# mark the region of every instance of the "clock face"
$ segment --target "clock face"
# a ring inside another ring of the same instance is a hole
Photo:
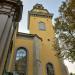
[[[21,59],[27,56],[26,54],[26,50],[23,48],[21,48],[17,50],[16,59],[17,60]]]
[[[46,30],[45,24],[46,23],[42,22],[37,23],[39,24],[39,29],[42,30]]]

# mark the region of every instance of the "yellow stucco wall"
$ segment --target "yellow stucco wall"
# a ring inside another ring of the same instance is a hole
[[[29,29],[31,34],[36,34],[43,39],[42,40],[40,43],[40,58],[42,69],[42,75],[47,75],[47,71],[46,66],[47,63],[52,63],[54,65],[54,69],[55,75],[64,75],[62,73],[60,61],[58,58],[59,57],[54,56],[56,55],[56,51],[54,50],[53,45],[55,40],[54,35],[55,37],[54,32],[50,18],[35,17],[31,16],[30,18],[30,22]],[[33,75],[33,69],[34,71],[33,66],[33,39],[22,37],[17,37],[15,41],[15,43],[14,50],[17,50],[17,48],[21,47],[25,47],[26,48],[28,53],[27,64],[27,75]],[[39,30],[38,26],[38,22],[40,22],[40,21],[44,22],[46,26],[46,30],[44,31]],[[14,56],[14,52],[16,51],[13,52],[12,56]],[[49,38],[50,41],[48,41]]]
[[[23,38],[17,37],[15,44],[15,50],[20,47],[25,47],[27,50],[27,74],[29,75],[33,75],[33,41],[32,40],[27,38]]]
[[[47,71],[46,66],[47,63],[52,63],[54,67],[54,69],[55,75],[63,75],[62,72],[61,66],[59,58],[55,56],[56,54],[56,50],[55,52],[53,45],[54,45],[55,37],[54,39],[55,36],[51,20],[50,19],[50,18],[36,17],[31,16],[30,18],[30,22],[29,29],[31,34],[36,34],[43,39],[42,40],[40,43],[40,58],[41,64],[42,70],[41,68],[42,72],[41,74],[43,75],[47,75]],[[25,47],[26,48],[28,53],[27,60],[27,75],[33,75],[34,73],[33,74],[34,71],[33,67],[34,65],[33,60],[34,62],[33,51],[34,47],[33,49],[34,45],[33,47],[34,43],[34,39],[29,38],[25,37],[16,37],[15,41],[15,45],[13,49],[12,58],[14,56],[14,52],[18,49],[17,48],[21,47]],[[39,30],[38,26],[38,22],[40,22],[40,21],[44,22],[46,26],[46,30],[44,31]],[[48,40],[49,38],[49,42]]]
[[[56,56],[56,50],[54,49],[55,35],[52,23],[50,16],[49,17],[47,16],[30,15],[29,14],[28,25],[29,23],[28,29],[29,27],[30,34],[36,34],[40,37],[36,37],[40,40],[35,39],[37,40],[34,39],[36,38],[27,37],[19,36],[19,37],[17,36],[15,40],[15,46],[13,47],[12,58],[14,59],[13,57],[16,50],[18,50],[16,49],[20,47],[24,47],[26,48],[28,53],[27,58],[27,75],[36,75],[34,74],[37,72],[39,74],[35,74],[37,75],[47,75],[47,69],[46,67],[47,63],[52,63],[54,67],[54,74],[57,75],[63,75],[61,64],[61,63],[60,59]],[[40,22],[44,22],[45,24],[46,30],[41,30],[39,29],[39,25],[38,23]],[[40,63],[41,69],[40,68],[39,66],[40,71],[41,70],[41,72],[40,74],[37,67],[37,71],[35,72],[34,71],[36,67],[35,67],[36,65],[38,66],[35,62],[38,63]],[[39,50],[40,51],[35,51],[35,50]],[[35,47],[36,45],[36,49],[34,49]],[[39,48],[37,47],[38,45],[39,47]],[[36,55],[34,54],[35,52],[36,54]],[[38,61],[38,62],[36,61],[37,59]],[[33,45],[36,44],[35,46]],[[35,64],[35,66],[33,65]]]
[[[51,19],[49,18],[42,17],[38,17],[30,16],[30,22],[29,29],[31,34],[36,34],[42,38],[41,47],[42,45],[40,52],[40,58],[42,59],[40,59],[42,63],[42,75],[47,75],[46,68],[46,64],[50,62],[51,63],[55,66],[54,67],[55,75],[62,75],[61,65],[60,62],[59,58],[54,55],[56,55],[56,51],[54,50],[53,45],[55,40],[55,36],[53,28]],[[40,21],[44,22],[46,26],[46,30],[45,31],[39,30],[38,22],[40,22]],[[48,41],[49,38],[50,41]]]

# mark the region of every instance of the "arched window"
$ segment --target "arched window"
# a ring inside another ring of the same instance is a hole
[[[20,48],[17,50],[16,59],[17,60],[19,60],[25,58],[27,55],[26,50],[24,48]]]
[[[27,52],[26,48],[21,47],[17,49],[16,54],[16,60],[15,69],[18,74],[22,75],[26,75],[27,67]]]
[[[39,29],[42,30],[46,30],[46,27],[44,22],[39,22]]]
[[[52,64],[50,63],[48,63],[47,66],[47,75],[54,75],[54,69]]]

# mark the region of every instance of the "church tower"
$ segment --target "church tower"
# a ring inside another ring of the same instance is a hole
[[[32,7],[34,8],[30,11],[29,11],[28,15],[29,15],[28,19],[29,17],[28,22],[28,28],[31,34],[36,34],[43,39],[42,40],[43,45],[45,45],[49,47],[50,48],[51,48],[55,40],[55,36],[53,27],[52,22],[52,18],[53,14],[48,12],[49,11],[42,6],[43,5],[37,4],[36,5]]]
[[[45,38],[41,36],[47,36],[45,37],[49,36],[46,34],[48,34],[52,35],[50,34],[54,32],[53,30],[52,23],[51,19],[52,19],[53,14],[49,13],[47,9],[43,9],[45,8],[41,5],[39,4],[36,4],[35,7],[34,5],[32,10],[28,12],[29,17],[27,18],[29,18],[28,21],[28,28],[31,34],[36,34],[43,38]],[[51,31],[52,31],[53,32],[51,32]]]

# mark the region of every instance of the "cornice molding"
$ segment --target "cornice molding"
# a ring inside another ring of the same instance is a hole
[[[17,37],[23,37],[32,38],[33,39],[35,37],[39,38],[42,42],[42,38],[40,37],[36,34],[30,34],[18,32],[17,35]]]
[[[19,0],[0,0],[0,14],[1,14],[1,12],[6,14],[7,12],[6,11],[2,12],[3,9],[5,9],[7,10],[5,7],[11,7],[9,8],[10,11],[11,9],[15,9],[15,15],[17,15],[15,16],[16,17],[16,21],[20,21],[22,16],[22,11],[23,11],[23,5],[22,5],[22,1]],[[4,6],[6,6],[4,7]],[[5,13],[6,12],[6,13]],[[8,12],[9,13],[9,12]]]
[[[29,15],[35,16],[36,18],[36,16],[40,17],[38,16],[42,17],[46,17],[49,18],[47,17],[52,18],[53,16],[53,14],[46,13],[36,12],[30,12],[29,10]]]

